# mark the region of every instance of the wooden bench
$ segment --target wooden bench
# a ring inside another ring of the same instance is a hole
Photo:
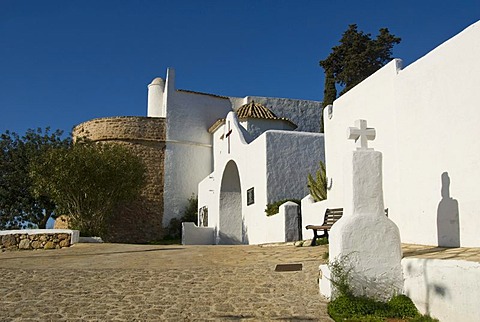
[[[316,245],[316,240],[319,236],[318,235],[318,230],[323,231],[322,237],[328,238],[328,232],[331,228],[333,224],[341,218],[343,214],[343,208],[327,208],[325,212],[324,219],[322,225],[306,225],[306,229],[313,229],[313,237],[311,245],[314,246]],[[388,217],[388,207],[385,211],[386,216]]]
[[[313,231],[313,237],[311,245],[314,246],[316,245],[316,240],[319,236],[318,235],[318,230],[323,231],[322,237],[323,236],[328,238],[328,232],[331,228],[333,224],[341,218],[343,214],[343,208],[327,208],[325,212],[324,219],[322,225],[308,225],[307,224],[306,229],[312,229]]]

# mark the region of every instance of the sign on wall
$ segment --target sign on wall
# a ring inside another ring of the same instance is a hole
[[[199,209],[199,226],[202,227],[208,227],[208,207],[206,206],[204,206]]]
[[[254,189],[253,187],[247,190],[247,205],[255,204],[254,203]]]

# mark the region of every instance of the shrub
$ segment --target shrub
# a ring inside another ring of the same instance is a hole
[[[317,170],[316,175],[316,181],[311,174],[308,174],[307,181],[307,185],[309,189],[311,197],[317,202],[327,199],[327,181],[325,164],[320,160],[319,166],[321,167]]]
[[[387,308],[385,303],[378,302],[364,297],[358,297],[342,295],[338,297],[333,301],[329,303],[328,308],[328,312],[331,317],[336,321],[342,321],[346,319],[357,319],[363,317],[374,317],[379,318],[379,321],[382,321],[382,318],[386,316]]]
[[[329,243],[329,241],[327,237],[320,237],[316,239],[316,245],[328,245]]]
[[[391,300],[386,303],[364,297],[360,297],[341,295],[328,304],[328,314],[336,321],[352,320],[355,321],[383,321],[388,318],[415,319],[415,321],[435,321],[435,320],[425,316],[421,316],[414,304],[407,296],[403,295],[394,296]],[[428,319],[426,320],[418,320],[420,319]]]
[[[406,318],[407,317],[416,317],[420,314],[414,304],[410,298],[404,295],[395,296],[387,302],[390,317]]]
[[[360,321],[365,322],[384,321],[393,318],[397,318],[404,319],[408,321],[427,322],[439,321],[428,316],[422,316],[417,309],[411,299],[404,295],[398,295],[393,297],[386,303],[365,297],[360,297],[354,296],[350,284],[350,274],[352,269],[345,266],[344,262],[336,260],[332,260],[329,265],[332,277],[331,281],[337,292],[337,297],[327,305],[327,309],[330,316],[336,321]]]
[[[266,207],[265,212],[267,216],[271,216],[277,214],[279,211],[279,207],[284,203],[290,201],[297,203],[299,206],[301,203],[301,201],[297,199],[285,199],[269,204],[267,204],[267,209]]]
[[[60,215],[67,215],[71,221],[72,228],[79,229],[84,236],[96,236],[105,237],[108,233],[108,222],[115,215],[117,207],[138,199],[145,182],[145,166],[140,158],[124,147],[116,144],[102,144],[86,141],[76,142],[70,149],[50,149],[30,165],[30,177],[33,183],[34,196],[46,196],[54,201],[56,206],[55,212]]]
[[[177,239],[181,238],[182,230],[182,222],[193,222],[197,223],[198,219],[198,200],[197,196],[193,195],[188,199],[188,204],[184,210],[181,218],[172,218],[167,229],[167,234],[165,239]]]

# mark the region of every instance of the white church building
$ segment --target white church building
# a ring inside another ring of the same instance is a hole
[[[383,176],[380,218],[399,227],[398,249],[401,243],[451,247],[480,247],[480,140],[480,63],[480,22],[477,22],[408,66],[402,68],[402,60],[395,59],[336,100],[323,111],[325,134],[320,134],[321,102],[248,96],[243,98],[220,96],[176,89],[174,71],[169,69],[165,80],[157,77],[148,87],[148,117],[91,120],[76,127],[78,133],[94,133],[94,140],[123,140],[135,150],[139,146],[159,152],[150,159],[151,187],[155,208],[160,210],[155,216],[133,221],[136,228],[128,231],[156,231],[166,227],[172,218],[178,218],[192,194],[198,194],[199,223],[184,223],[184,244],[256,244],[309,238],[312,233],[302,228],[309,224],[321,225],[326,208],[345,208],[351,191],[356,188],[345,174],[344,157],[353,151],[346,132],[357,120],[365,120],[376,132],[375,140],[368,142],[369,146],[383,155],[383,161],[379,167]],[[444,321],[477,321],[480,314],[477,301],[480,294],[480,264],[475,262],[404,258],[402,264],[404,281],[403,291],[412,298],[422,312],[430,313]],[[307,174],[316,172],[320,160],[325,160],[329,187],[326,201],[314,202],[307,189]],[[302,199],[300,216],[296,204],[288,203],[281,207],[278,214],[268,217],[265,212],[267,204],[289,198]],[[151,225],[151,217],[162,222],[156,226]],[[383,207],[388,208],[388,220],[384,215]],[[369,176],[358,169],[357,174]],[[368,256],[368,260],[378,260],[373,256]]]
[[[226,119],[220,119],[211,126],[209,131],[213,136],[213,155],[214,163],[213,172],[200,182],[199,187],[200,227],[210,227],[216,244],[254,244],[300,240],[301,216],[296,207],[291,210],[295,213],[281,214],[267,217],[265,209],[268,204],[287,199],[301,199],[307,192],[307,175],[316,171],[320,160],[324,160],[323,134],[293,131],[297,126],[285,118],[279,118],[263,105],[253,101],[242,106],[235,112],[229,112]]]
[[[86,137],[93,141],[121,144],[142,158],[146,166],[146,184],[139,201],[119,210],[110,226],[112,234],[107,240],[118,242],[142,243],[161,239],[166,236],[172,219],[180,219],[192,196],[198,196],[200,209],[202,213],[202,227],[208,231],[209,240],[202,243],[257,243],[298,239],[301,231],[298,211],[287,217],[291,222],[280,221],[281,215],[268,218],[265,213],[266,204],[289,198],[302,199],[307,193],[307,174],[316,172],[320,160],[324,160],[324,147],[323,136],[320,132],[322,108],[321,102],[295,99],[248,96],[242,98],[230,97],[184,90],[176,88],[174,70],[169,68],[165,79],[155,78],[148,86],[148,105],[146,117],[130,116],[108,117],[91,120],[77,125],[73,130],[74,137]],[[267,220],[279,222],[268,236],[263,232]]]
[[[163,202],[163,225],[167,226],[171,219],[179,217],[189,197],[197,193],[202,228],[184,235],[193,236],[189,243],[254,244],[276,241],[297,240],[301,231],[301,219],[297,210],[290,216],[276,215],[269,218],[264,211],[268,204],[285,199],[301,199],[308,193],[307,182],[308,173],[313,173],[318,169],[319,161],[324,161],[324,143],[320,128],[322,108],[321,102],[302,100],[249,96],[242,98],[221,96],[176,89],[174,69],[168,69],[166,79],[156,78],[148,87],[148,118],[165,118],[166,124]],[[195,238],[207,234],[207,240]]]

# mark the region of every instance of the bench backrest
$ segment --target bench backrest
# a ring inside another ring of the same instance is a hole
[[[342,217],[343,213],[343,208],[327,208],[325,213],[324,222],[321,226],[331,226]],[[385,214],[388,218],[388,208],[386,208],[385,210]]]
[[[323,226],[331,226],[342,217],[343,213],[343,208],[329,208],[327,209],[326,209]]]

